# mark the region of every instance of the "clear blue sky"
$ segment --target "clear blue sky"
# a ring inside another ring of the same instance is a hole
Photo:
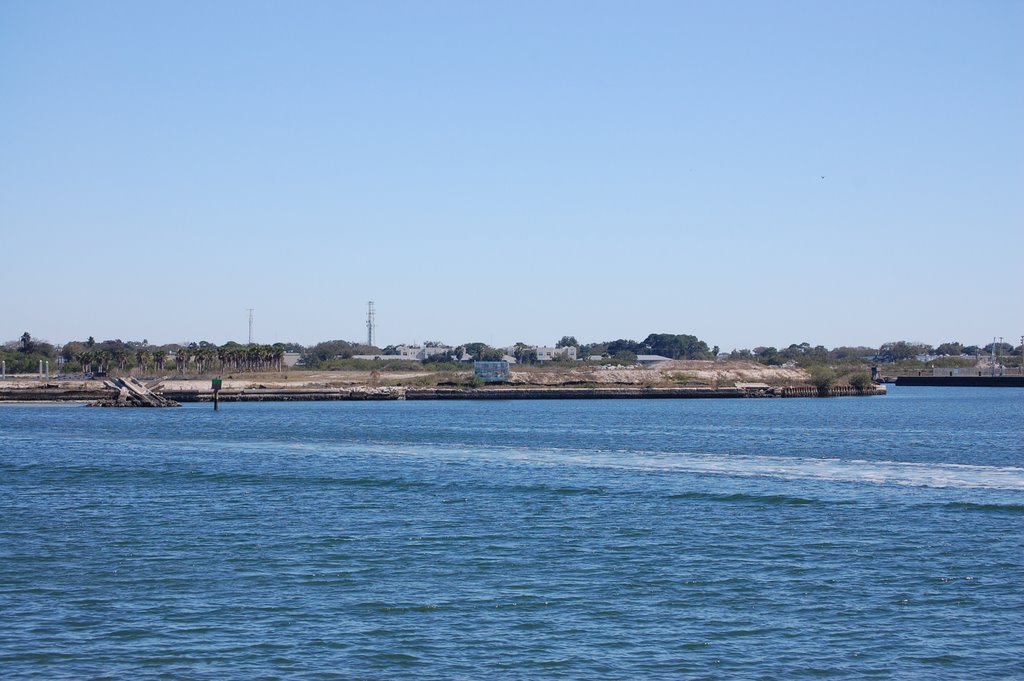
[[[643,337],[652,332],[692,333],[725,349],[794,343],[875,345],[895,339],[976,343],[1024,332],[1024,2],[806,2],[266,3],[248,2],[4,2],[0,8],[0,341],[25,332],[57,342],[89,336],[165,342],[246,340],[248,306],[255,308],[255,337],[261,342],[364,338],[365,301],[377,302],[379,344],[426,340],[551,343],[566,333],[585,341]]]

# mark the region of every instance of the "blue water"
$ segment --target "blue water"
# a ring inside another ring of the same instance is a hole
[[[112,410],[62,406],[0,406],[0,676],[7,678],[688,678],[1024,678],[1024,390],[896,388],[887,397],[838,399],[226,404],[218,414],[205,404],[170,410]]]

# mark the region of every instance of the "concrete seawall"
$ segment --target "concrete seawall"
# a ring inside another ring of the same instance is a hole
[[[58,385],[45,385],[40,387],[22,388],[5,388],[0,385],[0,402],[88,402],[108,400],[116,400],[120,391],[109,388],[63,388]]]
[[[1024,387],[1024,376],[901,376],[896,378],[895,382],[896,386],[926,386],[949,387]]]
[[[431,400],[636,399],[720,399],[865,396],[885,394],[885,387],[873,386],[864,393],[847,386],[837,386],[822,395],[812,386],[762,387],[681,387],[665,388],[620,386],[602,387],[488,387],[475,388],[443,387],[434,388],[370,387],[360,386],[346,389],[318,388],[222,390],[219,397],[221,402],[356,401]],[[106,387],[92,389],[60,387],[57,383],[28,388],[0,388],[0,402],[107,402],[117,399],[119,391]],[[213,402],[213,392],[205,388],[198,390],[153,391],[162,397],[182,403],[193,402]]]
[[[375,388],[288,390],[259,389],[240,391],[220,391],[221,402],[302,401],[442,400],[506,400],[567,399],[711,399],[866,396],[885,394],[885,387],[875,386],[862,393],[848,386],[838,386],[823,395],[815,388],[807,385],[775,388],[738,388],[734,387],[652,388],[631,387],[541,388],[495,387],[471,388]],[[162,393],[166,397],[181,402],[212,402],[212,392],[171,391]]]

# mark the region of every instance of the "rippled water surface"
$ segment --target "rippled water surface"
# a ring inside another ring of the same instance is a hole
[[[228,404],[216,415],[207,404],[172,410],[103,410],[64,406],[0,406],[0,677],[245,678],[566,678],[793,677],[964,678],[1024,677],[1024,390],[902,388],[885,397],[840,399]]]

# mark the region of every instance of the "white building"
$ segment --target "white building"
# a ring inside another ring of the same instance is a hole
[[[395,359],[424,361],[428,358],[438,355],[452,355],[455,349],[450,346],[429,346],[428,347],[399,345],[395,349],[398,353],[394,355],[386,355],[387,358]]]
[[[397,355],[390,355],[388,356],[400,359],[413,360],[422,359],[418,356],[422,349],[420,346],[412,346],[400,345],[395,348]]]
[[[526,346],[527,350],[534,351],[538,362],[550,361],[557,358],[567,358],[575,361],[577,358],[577,348],[574,346],[561,348],[557,348],[546,346]],[[510,346],[503,349],[507,356],[514,356],[516,350],[516,346]]]
[[[427,358],[439,355],[451,356],[454,351],[454,348],[449,346],[428,346],[423,348],[417,356],[422,360],[426,360]]]
[[[537,360],[541,362],[548,361],[558,358],[566,358],[575,361],[577,358],[577,348],[573,346],[558,348],[546,346],[536,346],[531,348],[537,352]]]

